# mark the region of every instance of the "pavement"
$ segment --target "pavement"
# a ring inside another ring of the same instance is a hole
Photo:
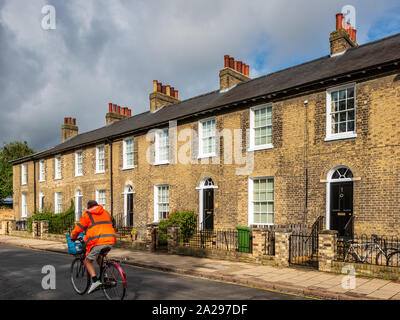
[[[114,247],[108,256],[118,260],[122,263],[145,268],[196,277],[217,280],[224,282],[240,284],[256,288],[260,288],[324,299],[345,300],[400,300],[400,284],[392,281],[370,278],[356,277],[355,289],[343,289],[342,284],[344,275],[322,272],[313,270],[294,268],[282,268],[249,263],[185,256],[154,252],[143,251]],[[49,251],[67,254],[67,247],[66,243],[54,241],[0,235],[0,243],[40,250]]]

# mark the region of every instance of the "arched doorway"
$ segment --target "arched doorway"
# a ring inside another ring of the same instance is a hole
[[[348,167],[342,166],[337,166],[329,171],[327,179],[327,196],[326,215],[327,229],[338,231],[338,236],[344,237],[347,231],[353,228],[349,225],[352,223],[353,209],[353,173]]]
[[[218,187],[214,185],[213,179],[206,177],[201,181],[200,186],[196,188],[199,192],[199,230],[214,230],[214,189],[217,189]]]
[[[134,193],[133,189],[131,185],[127,185],[125,188],[124,193],[124,225],[127,226],[133,226],[133,199]]]
[[[79,221],[82,215],[82,194],[80,190],[81,189],[77,189],[75,195],[75,220],[78,221]]]

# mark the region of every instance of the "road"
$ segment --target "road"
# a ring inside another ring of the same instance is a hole
[[[70,282],[69,271],[72,257],[67,255],[0,244],[0,300],[13,300],[17,299],[28,300],[80,300],[84,299],[105,300],[102,291],[97,291],[90,295],[79,296],[73,290]],[[123,269],[127,275],[128,286],[126,299],[135,300],[301,300],[306,298],[298,296],[238,285],[155,271],[123,265]],[[44,265],[51,265],[55,267],[56,273],[56,290],[43,290],[42,285],[42,278],[47,275],[41,273]]]

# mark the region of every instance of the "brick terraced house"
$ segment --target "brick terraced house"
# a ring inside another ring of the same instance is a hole
[[[172,209],[194,209],[198,214],[200,227],[204,229],[230,228],[240,225],[278,225],[294,223],[313,224],[320,216],[325,217],[326,228],[337,230],[343,235],[350,222],[356,233],[399,235],[400,224],[400,34],[362,45],[356,44],[356,31],[338,14],[336,18],[336,30],[330,34],[331,53],[327,56],[254,79],[249,78],[249,66],[225,55],[224,67],[220,72],[220,89],[181,102],[174,87],[154,81],[154,89],[150,96],[150,111],[132,116],[130,109],[110,104],[106,119],[107,125],[92,131],[79,134],[75,119],[65,118],[62,128],[62,143],[44,151],[13,161],[14,208],[17,221],[29,216],[36,210],[51,208],[57,213],[67,209],[72,198],[76,203],[76,218],[80,216],[89,199],[95,199],[115,216],[123,217],[126,225],[134,225],[139,231],[139,238],[145,238],[146,225],[163,219]]]

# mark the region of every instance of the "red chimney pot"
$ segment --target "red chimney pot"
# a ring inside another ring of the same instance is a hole
[[[229,55],[224,55],[224,68],[225,68],[229,67],[229,63],[230,59]]]

